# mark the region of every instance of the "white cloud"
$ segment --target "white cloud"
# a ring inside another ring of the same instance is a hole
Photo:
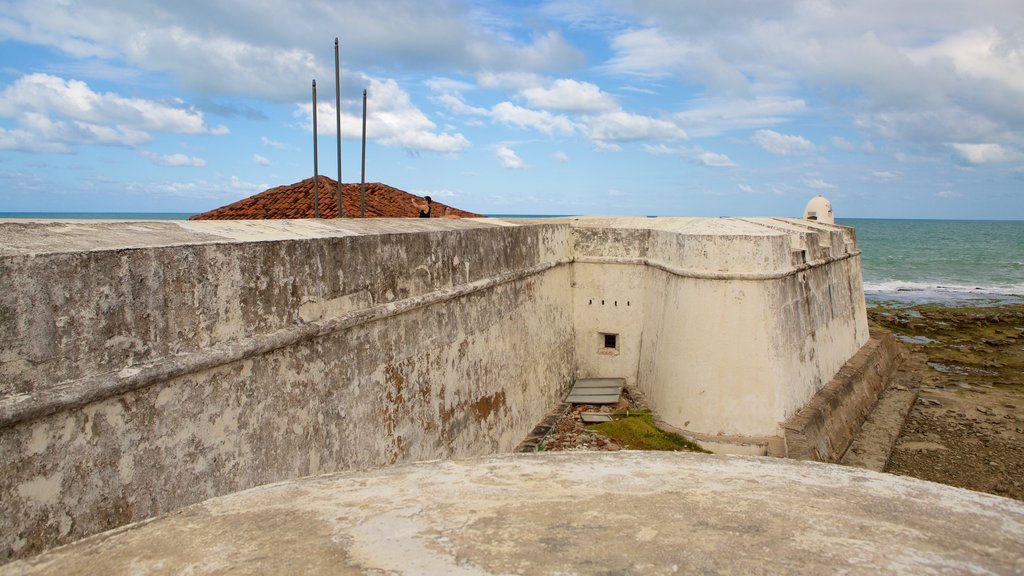
[[[948,190],[943,190],[945,191],[940,191],[935,194],[936,197],[943,198],[956,198],[963,197],[963,194],[956,192]]]
[[[594,113],[615,110],[618,106],[614,98],[593,84],[569,79],[557,79],[548,87],[535,86],[524,89],[521,93],[530,105],[539,108],[546,108],[569,112]]]
[[[116,94],[93,92],[86,83],[75,80],[67,80],[47,74],[35,73],[20,78],[0,92],[0,116],[14,117],[30,112],[42,114],[54,114],[85,123],[123,126],[145,131],[190,134],[225,134],[229,131],[223,126],[211,127],[206,124],[202,113],[138,98],[126,98]]]
[[[496,151],[496,155],[506,169],[521,169],[525,168],[525,164],[513,149],[503,145],[497,147]]]
[[[561,151],[556,151],[552,156],[553,159],[561,163],[565,163],[569,162],[569,158],[567,154]]]
[[[765,150],[773,154],[780,155],[792,155],[810,152],[815,150],[815,146],[812,142],[801,136],[783,134],[770,130],[758,130],[754,134],[751,140],[756,144]]]
[[[1024,156],[1019,151],[994,143],[974,144],[954,143],[950,145],[969,162],[973,164],[981,164],[1011,162],[1021,160]]]
[[[531,128],[545,134],[551,135],[558,134],[566,135],[574,133],[577,128],[570,119],[564,116],[552,114],[546,111],[538,111],[518,106],[509,102],[501,102],[493,107],[491,114],[494,119],[502,123],[520,128]]]
[[[1002,1],[966,3],[959,0],[934,0],[925,13],[916,4],[867,0],[860,2],[729,2],[726,10],[721,3],[639,2],[616,3],[635,21],[646,25],[624,27],[611,40],[612,55],[604,67],[610,71],[647,78],[673,77],[705,91],[711,98],[762,93],[792,99],[809,90],[818,97],[814,109],[849,115],[877,137],[921,143],[923,148],[950,142],[987,142],[1020,147],[1022,138],[1010,128],[1024,123],[1024,55],[1019,23],[1024,19],[1024,4]],[[685,122],[680,124],[694,135],[700,132]]]
[[[737,186],[740,191],[746,193],[752,193],[754,189],[750,186],[746,184],[741,183],[737,185]]]
[[[330,76],[333,65],[329,35],[340,35],[343,58],[368,69],[394,66],[396,62],[409,69],[511,70],[548,71],[565,69],[585,63],[582,54],[553,29],[526,37],[504,31],[515,24],[484,17],[485,9],[469,9],[459,0],[439,0],[429,3],[401,0],[378,3],[344,0],[329,2],[274,0],[244,3],[168,3],[157,0],[137,0],[131,3],[65,2],[61,0],[13,0],[4,4],[3,32],[7,38],[54,48],[76,58],[93,57],[121,60],[143,69],[170,72],[181,85],[197,92],[293,101],[307,94],[310,78]]]
[[[271,163],[269,159],[263,156],[258,154],[254,154],[253,157],[254,161],[257,165],[264,166],[270,166]]]
[[[187,181],[128,182],[123,184],[124,190],[129,193],[147,196],[169,196],[179,198],[214,200],[225,203],[237,200],[265,190],[269,188],[268,183],[259,183],[243,180],[234,175],[226,179]]]
[[[714,46],[694,40],[690,36],[669,34],[657,28],[631,30],[621,33],[612,39],[612,45],[615,55],[605,66],[608,71],[645,77],[658,77],[675,74],[687,81],[711,87],[715,93],[746,94],[750,87],[748,79],[734,64],[725,60]]]
[[[615,111],[587,117],[584,130],[587,136],[595,142],[604,143],[645,140],[679,140],[687,138],[686,132],[673,123],[668,121],[622,111]]]
[[[697,164],[709,167],[733,167],[736,165],[728,156],[724,154],[707,151],[698,146],[690,147],[670,147],[663,144],[657,145],[645,145],[644,148],[648,153],[656,155],[673,155],[681,157]]]
[[[460,115],[466,115],[489,116],[491,111],[485,108],[475,107],[466,104],[461,95],[446,93],[435,96],[435,99],[453,113]]]
[[[794,115],[802,112],[807,108],[804,99],[772,97],[748,98],[722,97],[705,97],[693,99],[688,102],[689,109],[674,114],[675,121],[686,130],[688,134],[694,137],[712,136],[735,130],[758,128],[778,124],[786,121]]]
[[[0,115],[17,119],[18,129],[0,129],[0,148],[42,152],[70,152],[75,145],[99,145],[138,146],[150,141],[153,133],[206,134],[222,135],[229,131],[223,126],[212,127],[206,124],[203,114],[194,110],[171,106],[140,98],[126,98],[113,93],[96,93],[84,82],[64,79],[46,74],[38,73],[23,76],[0,91]]]
[[[817,190],[832,190],[837,188],[837,186],[833,184],[819,178],[817,179],[805,179],[804,184],[808,187]]]
[[[27,111],[18,118],[19,127],[11,130],[0,128],[0,148],[33,152],[71,153],[74,145],[94,145],[137,146],[150,141],[150,135],[144,132],[125,127],[100,125],[86,122],[54,120],[43,114]]]
[[[163,155],[144,150],[141,150],[140,155],[149,160],[156,165],[172,167],[203,167],[207,164],[204,159],[196,157],[191,157],[181,153]]]
[[[373,106],[368,106],[367,137],[384,145],[410,150],[443,153],[458,153],[470,147],[471,143],[460,133],[438,132],[437,125],[412,103],[410,96],[393,79],[379,80],[366,77],[365,81],[369,84],[368,90]],[[336,135],[336,109],[333,103],[318,102],[317,109],[318,132],[322,135]],[[361,138],[361,112],[356,113],[354,104],[352,111],[342,109],[342,131],[345,138]],[[312,103],[297,104],[296,115],[303,117],[307,130],[312,130]]]
[[[281,142],[273,140],[264,136],[260,140],[262,145],[274,148],[283,150],[288,148],[288,144]]]

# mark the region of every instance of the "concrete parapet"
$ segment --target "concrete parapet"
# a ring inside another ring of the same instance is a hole
[[[252,573],[271,574],[677,574],[1014,574],[1024,572],[1024,505],[1016,501],[908,478],[812,462],[678,453],[622,452],[535,454],[423,463],[378,470],[305,478],[220,497],[150,521],[103,534],[0,568],[0,574]]]

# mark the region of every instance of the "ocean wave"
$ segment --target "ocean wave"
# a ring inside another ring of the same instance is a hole
[[[922,292],[947,293],[958,293],[982,296],[987,295],[1001,295],[1024,296],[1024,284],[1002,285],[970,285],[929,283],[895,280],[875,282],[864,282],[864,292],[879,293]]]
[[[884,303],[908,306],[923,304],[939,304],[949,306],[985,306],[1018,303],[1024,302],[1024,285],[979,286],[947,284],[938,284],[904,281],[885,281],[881,282],[865,282],[864,287],[866,299],[870,302]]]

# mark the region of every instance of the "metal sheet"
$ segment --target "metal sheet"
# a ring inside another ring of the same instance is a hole
[[[624,384],[624,378],[589,378],[577,380],[565,401],[575,404],[613,404],[619,400]]]
[[[572,389],[602,387],[617,387],[621,389],[624,385],[624,378],[588,378],[577,380]]]

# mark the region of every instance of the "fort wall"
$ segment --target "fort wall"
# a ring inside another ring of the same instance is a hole
[[[210,498],[280,480],[333,471],[510,451],[562,397],[575,377],[618,376],[644,391],[664,420],[717,450],[763,454],[792,431],[784,426],[862,346],[868,337],[854,231],[837,226],[786,219],[573,218],[526,220],[329,220],[226,222],[10,222],[0,224],[0,450],[7,471],[0,480],[0,560],[14,558]]]
[[[564,393],[574,377],[568,226],[516,227],[460,223],[418,231],[336,230],[311,239],[305,226],[274,231],[274,241],[251,241],[261,233],[250,225],[187,223],[185,233],[161,246],[94,247],[91,239],[62,243],[61,234],[80,225],[48,225],[44,235],[54,241],[44,251],[0,256],[3,375],[0,450],[5,469],[0,481],[2,558],[24,555],[216,496],[275,481],[331,471],[377,467],[395,463],[510,451]],[[157,244],[166,224],[145,224],[139,236]],[[133,225],[112,223],[93,229],[95,237]]]

